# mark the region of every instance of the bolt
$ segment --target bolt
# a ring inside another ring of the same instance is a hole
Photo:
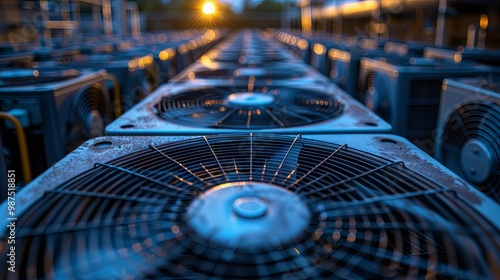
[[[475,174],[476,173],[476,169],[474,167],[470,167],[469,171],[470,171],[471,174]]]

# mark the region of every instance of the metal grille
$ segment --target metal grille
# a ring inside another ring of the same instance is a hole
[[[300,126],[335,118],[343,112],[343,105],[333,97],[316,91],[293,88],[281,87],[277,88],[267,87],[249,89],[245,87],[233,87],[225,87],[209,88],[197,91],[187,91],[176,95],[163,98],[157,106],[159,116],[171,122],[197,127],[216,128],[255,129],[259,129]],[[233,104],[228,101],[231,94],[245,93],[250,92],[271,98],[272,102],[259,105]]]
[[[500,156],[497,151],[500,151],[500,140],[498,134],[500,130],[500,107],[496,104],[484,102],[467,102],[456,107],[449,116],[444,129],[441,147],[442,160],[445,165],[460,176],[467,179],[481,191],[487,194],[498,202],[500,202],[500,168],[499,164]],[[488,177],[476,183],[471,175],[474,175],[471,170],[464,170],[462,160],[462,150],[470,138],[481,143],[486,143],[488,152],[492,154],[492,158],[484,158],[484,163],[488,168],[492,168]],[[492,163],[487,163],[489,159]]]
[[[192,138],[149,148],[105,163],[99,163],[93,168],[49,191],[18,218],[16,241],[19,279],[48,278],[70,279],[155,278],[169,279],[232,278],[242,279],[295,277],[300,279],[417,278],[489,279],[500,277],[496,268],[500,260],[500,232],[452,191],[424,174],[418,174],[406,168],[404,162],[393,161],[342,145],[297,137],[249,134]],[[311,213],[308,225],[293,241],[259,249],[250,253],[244,249],[227,250],[196,236],[186,219],[186,209],[193,201],[208,190],[229,182],[262,182],[293,192],[305,202]],[[5,262],[7,243],[3,238],[0,261]],[[0,276],[7,277],[6,266],[2,266]]]

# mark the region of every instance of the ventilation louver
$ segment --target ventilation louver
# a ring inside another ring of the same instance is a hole
[[[91,141],[43,175],[16,196],[19,206],[16,223],[16,275],[8,271],[8,230],[4,229],[0,257],[2,278],[27,279],[135,279],[207,279],[221,278],[244,279],[297,278],[310,279],[440,278],[461,279],[492,279],[500,277],[497,266],[500,261],[500,231],[492,222],[500,207],[400,138],[377,136],[341,135],[317,139],[286,136],[249,134],[190,138],[183,140],[152,138],[102,138]],[[7,203],[3,203],[0,216],[6,224]],[[483,208],[491,205],[490,214]]]
[[[500,78],[461,79],[445,79],[439,116],[437,141],[435,154],[437,159],[471,184],[500,203],[500,140],[498,134],[500,130]]]

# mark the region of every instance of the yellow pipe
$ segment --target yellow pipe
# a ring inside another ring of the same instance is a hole
[[[23,128],[19,120],[14,116],[8,113],[4,112],[0,112],[0,119],[4,119],[8,120],[12,122],[17,132],[17,137],[20,154],[21,160],[22,169],[25,183],[29,183],[32,179],[30,163],[25,133]]]
[[[111,81],[113,85],[114,89],[114,94],[113,107],[115,119],[122,115],[121,93],[119,83],[117,78],[114,74],[108,73],[107,74],[107,79]]]

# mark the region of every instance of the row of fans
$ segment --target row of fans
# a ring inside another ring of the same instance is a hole
[[[500,277],[496,268],[500,260],[500,224],[497,218],[500,206],[403,138],[388,134],[392,126],[286,49],[268,33],[255,30],[241,30],[233,33],[106,127],[106,136],[89,140],[19,191],[16,196],[15,264],[11,263],[10,229],[3,233],[0,247],[1,277],[7,279],[279,279],[425,278],[492,279]],[[7,200],[0,207],[0,221],[9,221]],[[473,154],[480,142],[468,143]]]

